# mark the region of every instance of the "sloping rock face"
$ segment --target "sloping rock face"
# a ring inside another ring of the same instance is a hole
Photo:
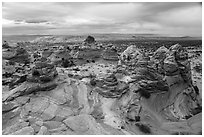
[[[72,134],[94,134],[98,135],[103,134],[103,135],[110,134],[124,134],[124,133],[116,129],[109,130],[111,129],[105,124],[102,125],[95,120],[89,113],[93,110],[93,106],[89,104],[91,104],[88,96],[90,93],[90,88],[82,82],[69,78],[64,75],[60,74],[61,75],[57,78],[55,80],[58,86],[53,89],[48,89],[44,91],[40,90],[36,93],[32,93],[16,97],[15,94],[10,94],[9,98],[13,97],[13,101],[4,101],[3,106],[3,113],[4,121],[3,134],[22,134],[20,135],[29,134],[47,135]],[[22,90],[22,87],[19,87],[16,91]]]
[[[118,61],[118,56],[117,49],[113,46],[107,48],[103,51],[102,55],[103,59],[108,60],[114,61]]]

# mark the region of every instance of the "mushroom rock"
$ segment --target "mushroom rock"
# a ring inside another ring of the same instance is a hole
[[[107,48],[103,51],[102,56],[105,61],[106,60],[118,61],[118,55],[117,50],[115,46],[112,46]]]
[[[94,89],[94,91],[98,92],[98,93],[107,98],[115,98],[119,97],[123,94],[128,91],[128,86],[125,82],[119,81],[117,79],[114,74],[109,74],[108,76],[99,80],[96,80],[96,85]]]

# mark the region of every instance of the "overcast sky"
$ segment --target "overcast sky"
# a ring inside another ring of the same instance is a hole
[[[13,3],[9,2],[2,4],[2,15],[3,19],[2,25],[3,35],[30,34],[52,34],[63,35],[67,34],[96,33],[144,33],[159,34],[173,36],[202,36],[202,7],[201,3],[166,3],[168,2],[160,3],[60,3],[62,2],[56,3]]]

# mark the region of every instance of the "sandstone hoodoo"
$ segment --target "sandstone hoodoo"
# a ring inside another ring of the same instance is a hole
[[[132,46],[130,46],[121,54],[119,58],[118,65],[119,69],[123,69],[122,70],[126,72],[124,73],[133,74],[131,73],[135,71],[135,69],[136,65],[139,59],[142,60],[140,59],[145,59],[142,57],[144,57],[142,53],[140,51],[136,46],[130,45]]]
[[[164,68],[164,59],[168,56],[166,55],[170,52],[169,51],[165,46],[163,46],[159,48],[154,52],[152,59],[151,57],[151,62],[152,64],[153,62],[152,67],[157,69],[154,69],[159,73],[164,75],[165,73],[163,66]]]
[[[14,48],[3,52],[3,58],[14,62],[21,63],[29,63],[30,60],[29,55],[29,54],[26,50],[26,49],[19,47],[15,48]]]
[[[109,74],[108,76],[102,79],[96,80],[95,79],[96,84],[94,90],[96,92],[97,92],[103,96],[107,98],[114,98],[122,96],[122,94],[123,94],[128,91],[128,86],[125,82],[119,81],[117,79],[114,74]]]

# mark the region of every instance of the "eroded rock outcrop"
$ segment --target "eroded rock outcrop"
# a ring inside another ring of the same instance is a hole
[[[125,82],[119,81],[117,79],[114,74],[111,74],[105,78],[101,79],[102,80],[98,80],[94,81],[96,82],[96,89],[95,87],[94,91],[97,92],[103,96],[108,98],[112,98],[119,97],[126,92],[127,92],[128,88],[128,86]]]
[[[163,75],[165,75],[164,64],[164,59],[166,58],[169,51],[166,47],[162,46],[163,47],[158,48],[154,53],[151,59],[152,67],[157,69],[154,69],[159,73]]]
[[[192,85],[190,69],[187,50],[186,51],[181,45],[177,44],[172,46],[169,50],[164,47],[162,47],[156,51],[150,62],[145,56],[136,50],[135,53],[132,53],[134,47],[129,47],[126,51],[120,55],[125,55],[120,61],[124,63],[124,68],[128,65],[134,66],[132,70],[127,70],[132,73],[126,73],[131,76],[130,85],[130,91],[129,95],[127,94],[122,97],[120,102],[125,102],[119,105],[126,115],[129,120],[127,121],[135,121],[135,122],[146,119],[147,112],[150,116],[151,121],[156,121],[161,124],[166,121],[177,121],[187,119],[192,116],[196,114],[201,112],[199,100],[199,97],[196,93]],[[135,58],[131,58],[127,55],[134,55]],[[158,64],[155,70],[153,66]],[[186,132],[189,128],[187,125]],[[130,103],[124,103],[127,102],[128,99]],[[131,49],[130,52],[128,49]]]

